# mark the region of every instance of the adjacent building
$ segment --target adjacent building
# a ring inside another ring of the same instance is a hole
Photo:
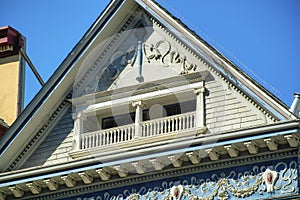
[[[112,0],[103,12],[29,104],[17,118],[0,141],[0,199],[63,199],[68,200],[103,199],[168,199],[172,200],[199,199],[299,199],[299,95],[297,95],[291,109],[255,81],[166,10],[152,0]]]

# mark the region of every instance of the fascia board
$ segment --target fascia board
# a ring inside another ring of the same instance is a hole
[[[71,91],[73,82],[76,75],[75,65],[88,49],[93,42],[102,32],[115,14],[127,2],[122,0],[116,0],[111,2],[96,21],[72,50],[64,60],[62,63],[37,94],[24,110],[22,113],[12,125],[4,137],[0,140],[0,171],[11,164],[6,161],[13,161],[15,156],[17,155],[20,150],[24,148],[24,144],[32,135],[38,124],[48,116],[50,110],[54,108],[58,101],[62,101]]]
[[[269,111],[274,116],[280,120],[287,120],[296,119],[296,117],[291,113],[286,105],[268,91],[239,68],[232,62],[224,56],[212,46],[210,45],[189,29],[182,23],[174,19],[174,17],[167,13],[164,9],[160,8],[157,4],[151,1],[135,0],[142,7],[172,32],[176,35],[188,46],[195,52],[204,60],[224,75],[228,77],[228,80],[230,80],[240,89],[244,92],[249,95],[250,98]],[[212,59],[214,59],[225,61],[221,66]],[[235,82],[237,80],[245,87],[239,87]],[[206,55],[208,51],[210,55]],[[231,74],[227,74],[228,71]]]

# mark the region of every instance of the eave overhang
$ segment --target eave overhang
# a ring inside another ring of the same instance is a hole
[[[151,162],[151,160],[156,159],[160,160],[169,159],[174,156],[178,159],[183,155],[188,156],[190,153],[203,151],[208,159],[204,162],[200,161],[196,163],[191,162],[198,165],[207,164],[210,162],[220,162],[229,158],[232,160],[245,157],[291,151],[299,149],[300,135],[300,130],[299,121],[297,121],[281,122],[273,125],[269,125],[262,127],[256,127],[239,131],[229,132],[218,135],[197,136],[193,138],[193,142],[186,140],[178,141],[177,147],[170,149],[166,147],[161,147],[163,151],[156,151],[160,148],[154,147],[142,148],[133,152],[122,150],[114,152],[94,154],[89,155],[89,159],[78,160],[70,163],[53,166],[39,167],[2,173],[0,175],[0,191],[5,191],[8,187],[21,184],[28,183],[75,174],[79,174],[83,172],[111,167],[119,166],[144,161]],[[247,152],[247,155],[236,157],[234,151],[241,152]],[[271,145],[276,140],[276,147]],[[250,149],[257,148],[255,153]],[[101,160],[98,159],[101,155]]]
[[[57,105],[57,101],[61,102],[68,98],[72,89],[73,83],[76,76],[76,62],[78,62],[93,43],[97,37],[99,37],[114,15],[125,4],[132,4],[132,2],[128,3],[127,1],[117,0],[113,0],[101,14],[95,22],[76,45],[49,79],[12,125],[0,142],[0,170],[4,169],[11,164],[6,161],[13,161],[15,156],[22,150],[24,143],[32,137],[32,132],[37,130],[36,124],[41,124],[40,120],[46,119],[49,114]],[[51,101],[51,99],[55,99],[56,101]]]
[[[202,59],[216,70],[221,74],[233,85],[237,87],[254,101],[260,105],[270,113],[275,119],[280,120],[288,120],[297,119],[297,117],[289,111],[289,108],[281,101],[253,79],[244,72],[231,61],[223,55],[211,45],[206,42],[193,31],[191,30],[184,24],[178,19],[156,3],[152,1],[138,0],[135,1],[161,23],[177,37],[194,52]]]

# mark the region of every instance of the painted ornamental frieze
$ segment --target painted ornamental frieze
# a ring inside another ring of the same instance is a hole
[[[214,174],[207,178],[201,178],[201,175],[197,174],[184,178],[186,179],[175,181],[163,181],[158,185],[151,184],[138,187],[131,187],[131,189],[123,189],[121,193],[117,194],[113,194],[113,192],[108,191],[103,194],[98,196],[94,196],[95,199],[116,200],[147,200],[151,199],[158,200],[213,200],[260,199],[270,198],[295,194],[298,192],[297,164],[294,160],[288,163],[284,162],[279,162],[273,166],[253,166],[251,170],[242,172],[237,172],[233,170]],[[77,200],[81,200],[80,196]]]

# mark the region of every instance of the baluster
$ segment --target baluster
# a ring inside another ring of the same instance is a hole
[[[172,132],[176,131],[176,118],[172,118],[171,121],[172,119]]]
[[[135,131],[133,128],[134,127],[130,127],[128,135],[126,135],[126,141],[131,140]]]
[[[156,133],[157,128],[156,130],[156,121],[152,122],[153,129],[152,136],[158,135]]]
[[[92,148],[93,147],[92,143],[93,145],[93,135],[90,135],[89,138],[89,148]]]
[[[113,142],[118,143],[118,139],[120,138],[120,134],[122,133],[123,129],[117,129],[116,134],[114,138],[115,138],[115,141]]]
[[[90,137],[86,136],[86,141],[85,146],[86,150],[89,146],[89,138]]]
[[[181,125],[182,121],[182,117],[180,115],[178,123],[178,129],[181,130],[182,130],[182,123]]]
[[[89,136],[92,138],[90,138],[91,140],[90,148],[93,148],[94,146],[94,139],[95,139],[94,135]]]
[[[107,138],[106,133],[107,135],[107,131],[104,131],[102,137],[103,141],[102,139],[102,145],[105,146],[106,144]]]
[[[185,116],[185,129],[189,128],[188,127],[189,121],[188,116],[189,115]]]
[[[195,118],[196,120],[195,114],[192,114],[193,120],[193,128],[196,127],[196,123],[194,122],[196,121]]]
[[[108,145],[109,144],[110,136],[110,131],[107,131],[106,138],[106,144],[104,145]]]
[[[85,150],[86,146],[86,136],[84,136],[83,139],[83,144],[82,146]]]
[[[87,148],[90,148],[90,142],[91,138],[90,137],[92,136],[87,136],[87,140],[88,138],[87,143]]]
[[[98,147],[98,133],[95,133],[94,138],[95,142],[94,140],[94,144],[95,146],[93,147]]]
[[[83,148],[86,149],[86,145],[87,141],[85,140],[87,140],[86,136],[83,137],[84,145],[83,143]]]
[[[91,146],[91,136],[89,135],[86,137],[88,138],[87,143],[87,148],[90,148]]]
[[[148,121],[147,126],[147,132],[146,137],[148,137],[150,132],[150,125]]]
[[[113,129],[111,135],[110,145],[111,144],[115,143],[114,142],[114,137],[116,134],[116,129]]]
[[[131,125],[128,129],[128,130],[124,137],[127,138],[124,140],[128,141],[126,140],[130,140],[132,132],[132,128]]]
[[[145,123],[144,126],[144,135],[142,136],[147,137],[147,123]]]
[[[89,148],[88,147],[88,141],[89,143],[88,139],[89,140],[88,136],[85,136],[85,149]]]
[[[141,132],[142,130],[141,137],[144,137],[144,131],[145,127],[143,126],[145,125],[144,122],[141,126],[141,130],[142,128]]]
[[[176,118],[172,118],[171,120],[172,126],[172,131],[171,129],[172,132],[175,131],[176,122]]]
[[[122,141],[127,141],[126,137],[129,133],[130,129],[129,128],[131,127],[126,128],[126,129],[122,135],[121,141],[124,142]]]
[[[154,120],[152,123],[151,121],[151,124],[153,128],[152,127],[152,132],[151,136],[155,136],[156,134],[155,129],[156,131],[155,122]]]
[[[131,127],[130,129],[131,131],[129,136],[128,134],[128,140],[132,140],[133,138],[133,136],[135,132],[135,127]]]
[[[86,140],[85,142],[86,138],[87,137],[82,137],[82,148],[85,149],[85,147],[86,145],[85,146]]]
[[[83,135],[81,138],[81,148],[84,149],[85,147],[85,140],[84,142],[85,138]]]
[[[104,137],[105,132],[102,132],[100,135],[100,146],[103,146],[104,145],[104,141],[105,135]]]
[[[84,149],[84,140],[83,142],[84,138],[82,135],[80,138],[80,142],[79,147],[80,149]]]
[[[153,126],[153,125],[150,120],[149,125],[149,136],[152,136]]]

